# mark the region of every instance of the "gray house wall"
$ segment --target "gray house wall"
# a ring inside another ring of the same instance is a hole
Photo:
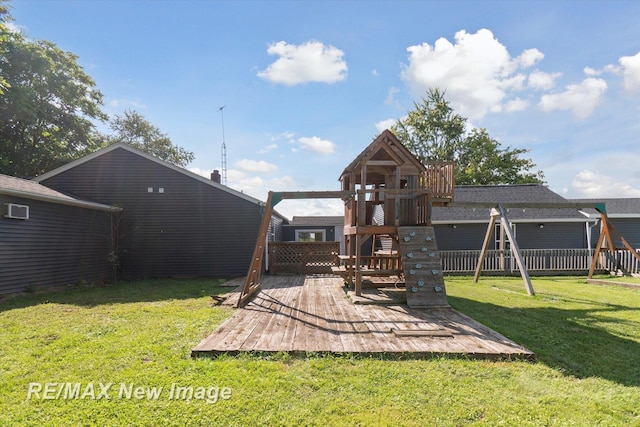
[[[640,249],[640,221],[636,218],[610,218],[609,221],[631,246],[636,249]],[[600,227],[599,225],[593,228],[593,245],[595,246],[600,235]],[[618,247],[622,247],[621,241],[616,238],[614,244]]]
[[[118,148],[40,181],[44,185],[83,199],[123,207],[118,230],[122,275],[134,278],[161,277],[232,277],[247,274],[261,219],[261,208],[258,204],[125,149]]]
[[[543,228],[539,228],[539,223],[516,223],[516,239],[521,249],[563,249],[586,248],[586,232],[584,223],[565,222],[561,223],[555,223],[545,222]],[[456,224],[454,229],[453,224],[438,224],[434,226],[438,246],[440,250],[481,250],[486,233],[488,224],[488,220],[486,224]],[[494,250],[494,234],[489,248]]]
[[[454,229],[452,225],[436,224],[434,228],[437,243],[439,250],[481,250],[488,224],[457,224]]]
[[[0,217],[0,294],[21,292],[32,288],[68,285],[82,282],[93,283],[102,283],[110,280],[112,275],[112,267],[108,259],[111,248],[111,216],[116,214],[103,211],[40,201],[0,194],[0,204],[15,203],[29,206],[29,219],[23,220]]]
[[[303,230],[325,230],[325,241],[329,242],[338,241],[340,239],[336,239],[335,226],[312,226],[290,225],[284,225],[282,228],[282,241],[289,242],[287,241],[295,242],[295,234],[296,230],[302,231]]]

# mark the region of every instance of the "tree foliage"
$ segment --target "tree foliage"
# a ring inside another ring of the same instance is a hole
[[[477,185],[543,183],[544,175],[542,171],[532,172],[536,165],[530,159],[522,158],[529,150],[521,149],[502,148],[499,142],[490,137],[486,129],[478,128],[467,132],[467,119],[455,113],[440,89],[430,89],[421,104],[414,103],[414,109],[408,113],[407,117],[398,121],[391,129],[402,143],[424,163],[439,161],[452,161],[456,163],[456,185]]]
[[[154,126],[136,111],[126,111],[121,115],[117,115],[110,120],[110,128],[114,134],[102,136],[105,144],[110,144],[118,142],[124,142],[140,150],[173,164],[183,167],[187,166],[194,158],[194,154],[184,148],[173,145],[169,137]]]
[[[106,115],[101,111],[102,95],[95,87],[94,82],[77,62],[77,57],[72,53],[63,51],[51,42],[27,39],[22,33],[14,31],[9,25],[12,20],[5,3],[0,3],[0,167],[1,173],[22,177],[31,177],[45,172],[96,149],[97,145],[92,139],[95,121],[106,120]]]

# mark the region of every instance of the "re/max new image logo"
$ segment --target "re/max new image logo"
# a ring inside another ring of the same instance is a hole
[[[158,400],[162,399],[180,401],[202,400],[208,403],[215,403],[221,400],[229,400],[232,395],[232,389],[228,387],[208,386],[192,386],[173,383],[168,387],[162,386],[143,386],[132,383],[113,383],[91,382],[84,383],[78,382],[32,382],[28,384],[27,395],[27,400],[109,400],[113,399],[134,400]]]

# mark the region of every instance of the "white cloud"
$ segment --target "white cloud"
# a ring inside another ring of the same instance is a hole
[[[384,102],[385,105],[395,106],[399,107],[399,102],[395,99],[395,95],[399,93],[400,89],[396,87],[390,87],[386,98]]]
[[[552,88],[555,84],[555,80],[560,77],[563,73],[548,73],[537,70],[529,74],[528,79],[528,87],[537,90],[548,90]]]
[[[376,123],[375,126],[378,131],[381,132],[387,129],[389,129],[398,121],[395,119],[390,118],[390,119],[383,120]]]
[[[266,146],[259,150],[260,155],[261,154],[265,154],[270,152],[278,148],[278,145],[276,144],[271,144],[267,146]]]
[[[277,166],[264,161],[258,161],[247,159],[240,159],[236,164],[236,166],[239,170],[249,172],[268,173],[272,173],[278,170]]]
[[[531,67],[544,58],[544,54],[537,49],[528,49],[524,51],[520,56],[516,58],[514,62],[516,63],[518,67],[527,68]]]
[[[287,175],[280,177],[274,178],[269,181],[269,188],[278,191],[286,191],[296,187],[297,182],[292,176]]]
[[[509,101],[505,104],[505,111],[508,112],[512,112],[523,111],[527,109],[529,105],[529,101],[522,99],[518,97],[514,99]]]
[[[372,75],[376,77],[380,76],[379,75],[379,71],[378,73],[377,69],[373,69],[375,70],[372,70]]]
[[[422,98],[428,89],[436,87],[446,90],[447,97],[456,111],[464,116],[472,118],[480,118],[491,111],[500,111],[504,108],[501,104],[509,91],[521,90],[527,76],[516,74],[516,70],[531,67],[545,56],[536,49],[525,50],[520,56],[512,59],[505,46],[498,41],[490,30],[482,29],[471,35],[463,30],[455,33],[455,45],[444,38],[437,39],[433,46],[426,43],[408,47],[409,63],[401,75],[412,91],[414,96]]]
[[[270,137],[270,141],[274,142],[282,140],[287,140],[287,141],[292,143],[294,140],[295,135],[294,133],[289,131],[286,131],[275,135],[271,135]]]
[[[260,200],[266,200],[264,186],[265,182],[261,177],[257,176],[246,176],[242,178],[237,178],[231,179],[231,176],[229,176],[229,187],[242,192],[256,198]]]
[[[147,106],[139,101],[126,99],[127,98],[121,98],[119,99],[113,99],[109,100],[107,105],[112,108],[116,108],[119,109],[124,110],[128,109],[143,110],[147,109]]]
[[[540,109],[546,112],[550,112],[556,110],[571,110],[574,116],[579,119],[583,119],[591,115],[602,99],[603,95],[607,88],[606,82],[602,79],[588,77],[579,84],[568,85],[564,92],[542,96],[538,105]]]
[[[597,76],[601,75],[605,73],[619,74],[622,68],[611,64],[609,64],[605,66],[602,69],[598,70],[588,66],[583,69],[583,72],[588,76]]]
[[[25,34],[27,31],[27,27],[22,25],[19,25],[13,22],[9,21],[4,23],[5,26],[8,31],[14,33],[20,33]]]
[[[197,167],[193,167],[188,169],[189,171],[206,178],[210,178],[213,171],[213,169],[202,169]]]
[[[335,152],[335,145],[333,142],[319,138],[319,137],[314,136],[312,137],[302,137],[298,139],[298,143],[299,142],[303,149],[314,152],[320,154],[327,155],[331,154]]]
[[[633,92],[640,91],[640,52],[633,56],[625,56],[620,58],[619,61],[620,64],[623,68],[623,85],[626,90]]]
[[[577,195],[576,198],[593,198],[640,197],[640,189],[634,187],[624,182],[617,182],[613,177],[588,170],[583,170],[574,177],[571,186]]]
[[[281,83],[289,86],[310,82],[319,82],[332,84],[346,79],[348,67],[343,58],[345,52],[332,46],[328,46],[318,41],[310,41],[300,45],[295,45],[280,41],[269,46],[267,50],[268,54],[280,57],[265,69],[257,74],[260,78],[276,83]]]
[[[275,209],[286,217],[290,219],[294,216],[340,216],[344,214],[344,202],[337,199],[306,199],[304,200],[285,200],[278,204]]]

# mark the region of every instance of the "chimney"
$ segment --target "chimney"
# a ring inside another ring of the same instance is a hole
[[[211,180],[217,183],[221,183],[221,176],[219,172],[219,170],[214,170],[211,174]]]

